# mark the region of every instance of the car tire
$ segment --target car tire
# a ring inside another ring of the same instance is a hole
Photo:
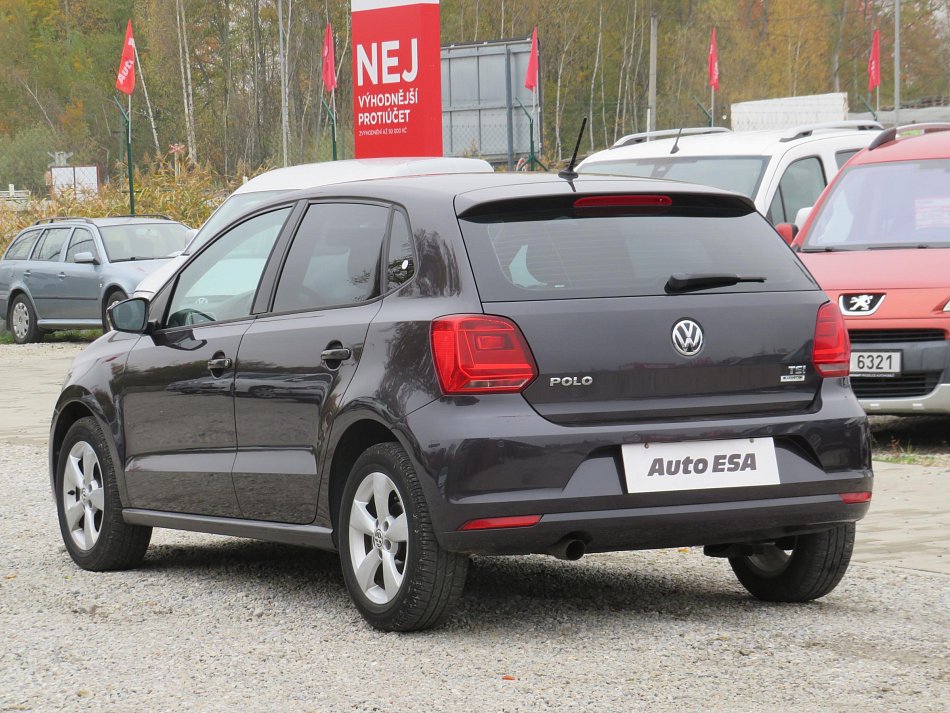
[[[7,328],[11,333],[15,343],[22,344],[38,342],[42,340],[43,332],[38,328],[36,313],[28,297],[21,293],[16,296],[10,306],[7,318]]]
[[[780,544],[792,547],[768,546],[763,554],[730,558],[729,562],[740,583],[753,595],[761,600],[783,602],[805,602],[825,596],[837,586],[848,568],[852,554],[855,536],[855,523],[846,523],[825,531],[795,537],[789,542]]]
[[[77,565],[86,570],[97,571],[119,570],[133,567],[142,561],[149,544],[152,528],[126,524],[123,518],[114,467],[105,434],[94,417],[85,417],[74,423],[68,431],[61,447],[54,486],[61,533],[68,553]]]
[[[102,312],[102,326],[103,332],[111,331],[113,328],[108,319],[108,311],[111,306],[117,303],[128,299],[127,295],[120,289],[114,289],[108,293],[103,303]]]
[[[382,443],[370,447],[356,461],[344,488],[339,519],[339,549],[346,586],[360,613],[374,628],[386,631],[414,631],[433,627],[441,622],[461,595],[468,566],[468,557],[443,550],[436,539],[429,511],[420,482],[406,452],[397,443]]]

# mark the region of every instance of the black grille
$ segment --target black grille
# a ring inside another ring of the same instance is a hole
[[[891,378],[871,377],[851,377],[851,383],[853,390],[857,397],[862,399],[883,398],[911,398],[925,396],[934,390],[939,383],[940,373],[906,374]]]
[[[881,329],[863,329],[859,330],[848,330],[851,344],[910,342],[942,341],[946,338],[944,329],[895,329],[891,330]]]

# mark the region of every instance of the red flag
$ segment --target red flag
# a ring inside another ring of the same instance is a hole
[[[322,78],[327,91],[333,91],[337,86],[335,64],[335,58],[331,25],[329,21],[326,27],[324,41],[322,51]]]
[[[880,34],[877,28],[873,35],[872,45],[867,69],[868,71],[868,91],[871,92],[874,88],[879,86],[881,81],[880,54]]]
[[[711,36],[708,59],[708,66],[709,84],[714,90],[718,91],[719,87],[719,78],[718,55],[716,33],[716,28],[714,27],[711,32]]]
[[[535,27],[532,35],[530,52],[524,85],[528,89],[532,91],[536,89],[538,82],[538,44],[537,27]]]
[[[129,19],[116,82],[116,88],[120,91],[129,95],[133,93],[135,85],[135,44],[131,21]]]

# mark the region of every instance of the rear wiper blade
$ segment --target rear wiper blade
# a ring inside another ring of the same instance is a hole
[[[759,276],[741,276],[734,274],[717,273],[707,274],[675,273],[670,277],[665,286],[666,292],[681,292],[733,285],[740,283],[764,283],[767,278]]]

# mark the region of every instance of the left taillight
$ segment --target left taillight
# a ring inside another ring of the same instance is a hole
[[[526,341],[517,325],[505,318],[487,315],[451,315],[433,320],[431,330],[431,341],[434,363],[443,394],[450,395],[520,392],[537,376],[537,368]]]
[[[839,377],[848,375],[850,368],[850,341],[844,320],[838,307],[834,303],[828,302],[821,306],[818,312],[814,336],[813,357],[813,362],[820,375],[824,377]]]

